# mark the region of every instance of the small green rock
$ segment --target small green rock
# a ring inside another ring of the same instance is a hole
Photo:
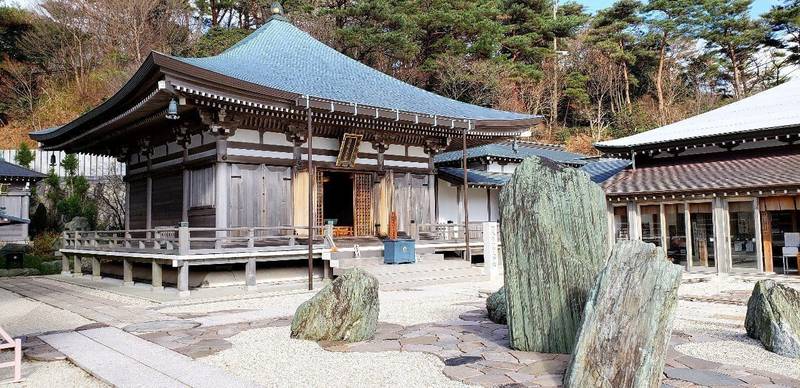
[[[486,305],[489,317],[491,321],[500,324],[507,324],[507,307],[505,287],[503,287],[491,295],[487,298]]]
[[[292,320],[291,333],[292,338],[320,341],[336,341],[355,342],[362,341],[373,338],[377,329],[379,309],[378,279],[361,269],[355,268],[340,276],[321,290],[312,298],[299,306]]]
[[[770,351],[783,356],[795,358],[800,358],[800,292],[789,287],[768,279],[757,281],[748,303],[745,325],[748,336],[761,341],[765,348]]]

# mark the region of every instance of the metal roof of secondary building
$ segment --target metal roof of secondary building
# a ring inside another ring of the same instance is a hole
[[[472,187],[477,187],[498,188],[504,186],[510,179],[512,175],[510,174],[491,172],[472,169],[467,169],[467,177],[468,185]],[[443,179],[454,184],[461,184],[463,181],[463,169],[456,167],[438,167],[439,176]]]
[[[800,99],[800,80],[791,80],[780,85],[743,99],[699,115],[675,123],[623,138],[596,143],[597,148],[605,152],[682,141],[687,141],[726,135],[751,133],[771,129],[796,127],[800,125],[800,109],[797,104]]]
[[[473,159],[487,157],[492,157],[501,159],[522,161],[525,157],[538,156],[559,162],[578,163],[582,164],[581,159],[585,158],[585,155],[569,152],[559,146],[526,142],[519,142],[515,148],[511,143],[496,143],[470,148],[467,151],[467,159]],[[436,155],[434,159],[436,164],[462,160],[462,151],[451,151]]]
[[[46,175],[20,166],[0,159],[0,182],[22,181],[25,182],[35,182],[44,179]]]
[[[589,160],[582,166],[579,169],[589,174],[591,180],[596,183],[602,183],[619,173],[631,164],[630,160],[607,158],[601,158],[594,160]]]
[[[486,120],[515,120],[536,118],[536,116],[497,110],[469,104],[444,97],[413,86],[356,61],[317,40],[284,19],[275,17],[245,38],[219,55],[202,58],[188,58],[172,57],[182,62],[234,78],[278,90],[332,100],[405,111],[467,119]]]

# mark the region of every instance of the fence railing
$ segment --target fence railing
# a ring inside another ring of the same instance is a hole
[[[139,252],[148,253],[187,255],[268,251],[294,249],[300,249],[308,243],[308,226],[296,226],[220,228],[194,228],[181,226],[177,227],[159,227],[150,229],[97,231],[65,231],[62,235],[62,246],[66,249],[103,251]],[[314,227],[313,245],[323,245],[328,248],[333,245],[332,228]]]
[[[438,223],[436,224],[412,224],[411,231],[412,238],[419,240],[433,240],[456,241],[465,241],[464,224],[448,223]],[[483,222],[470,222],[468,225],[469,235],[472,242],[483,241]]]
[[[100,177],[113,174],[120,175],[125,175],[125,164],[118,162],[115,158],[106,156],[83,154],[76,154],[78,161],[78,165],[77,174],[83,176],[90,177]],[[62,151],[47,151],[34,149],[34,158],[29,167],[33,170],[47,175],[52,168],[59,176],[65,176],[66,173],[61,165],[61,161],[68,155]],[[14,149],[0,149],[0,158],[10,163],[17,164],[15,157],[18,151]]]

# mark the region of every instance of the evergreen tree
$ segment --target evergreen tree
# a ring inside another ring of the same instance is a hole
[[[773,47],[788,51],[789,55],[786,59],[789,63],[800,64],[800,0],[787,0],[781,5],[775,6],[763,16],[771,31],[767,38],[766,43]]]

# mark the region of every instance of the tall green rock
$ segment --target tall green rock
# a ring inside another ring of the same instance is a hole
[[[500,195],[502,239],[504,254],[505,282],[508,306],[508,321],[511,346],[517,350],[555,353],[570,353],[573,347],[588,294],[609,253],[607,214],[604,191],[583,172],[572,168],[565,168],[547,159],[528,158],[518,167],[509,183],[505,186]]]
[[[299,306],[293,318],[291,326],[291,338],[318,341],[336,341],[357,342],[373,338],[377,329],[379,310],[379,284],[376,278],[360,268],[355,268],[340,276],[321,290],[312,298]]]
[[[767,350],[786,357],[800,358],[800,292],[770,279],[758,281],[755,286],[748,302],[745,326],[748,336],[760,340]]]
[[[678,301],[677,294],[681,282],[682,268],[668,261],[663,249],[640,241],[624,241],[616,244],[606,266],[599,275],[587,302],[583,319],[565,378],[565,387],[650,387],[655,388],[660,386],[673,322]]]

